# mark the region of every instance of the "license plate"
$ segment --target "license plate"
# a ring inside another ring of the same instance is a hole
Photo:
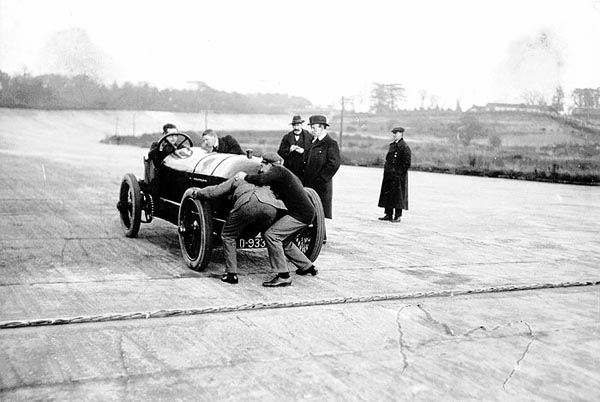
[[[242,238],[238,239],[237,244],[238,248],[265,248],[266,246],[265,240],[262,237],[259,236],[252,238]]]

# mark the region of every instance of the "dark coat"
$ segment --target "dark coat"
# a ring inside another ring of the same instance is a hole
[[[388,208],[394,208],[408,210],[408,170],[411,165],[411,150],[404,140],[400,139],[399,141],[390,143],[385,162],[383,178],[378,205],[379,207]]]
[[[148,155],[148,158],[152,160],[157,167],[164,159],[168,155],[175,151],[175,149],[172,144],[167,141],[163,143],[161,149],[158,148],[158,142],[152,142]]]
[[[322,140],[312,143],[306,162],[304,176],[304,185],[314,189],[320,197],[323,205],[325,218],[332,219],[332,195],[333,191],[332,180],[340,165],[340,153],[338,143],[327,134]]]
[[[306,156],[310,148],[313,136],[306,130],[303,128],[298,141],[295,140],[294,132],[292,131],[283,136],[277,153],[284,159],[284,165],[297,176],[301,179],[303,177],[306,160]],[[297,145],[304,149],[304,153],[301,154],[295,151],[290,151],[291,145]]]
[[[204,198],[213,199],[221,197],[227,194],[233,194],[234,205],[230,212],[234,212],[249,202],[258,202],[269,205],[279,210],[285,210],[287,209],[282,201],[276,198],[273,192],[269,186],[259,186],[249,183],[245,180],[237,180],[233,177],[219,184],[198,189],[197,193]],[[257,197],[255,199],[251,198],[253,194]]]
[[[261,186],[270,186],[273,192],[282,200],[286,207],[290,216],[306,224],[310,224],[314,218],[315,212],[313,205],[303,187],[299,178],[286,168],[280,165],[272,165],[270,169],[265,173],[260,173],[246,176],[245,180],[249,183]]]
[[[237,140],[230,135],[225,135],[227,136],[219,137],[218,142],[218,146],[215,152],[221,153],[240,154],[244,154]]]

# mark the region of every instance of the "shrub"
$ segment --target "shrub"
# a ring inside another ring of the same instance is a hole
[[[502,141],[501,137],[497,135],[494,135],[489,138],[489,143],[493,148],[497,148],[501,146],[502,142]]]
[[[468,163],[470,167],[475,167],[477,162],[477,156],[474,154],[469,154],[468,157]]]

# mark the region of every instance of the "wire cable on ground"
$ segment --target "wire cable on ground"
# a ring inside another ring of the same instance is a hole
[[[19,320],[0,322],[0,330],[28,327],[105,322],[140,319],[175,317],[208,314],[271,309],[331,305],[354,303],[362,303],[425,298],[446,297],[531,290],[593,286],[599,285],[600,281],[587,281],[583,282],[570,282],[521,285],[515,285],[459,290],[448,290],[424,292],[418,292],[406,294],[396,294],[349,297],[303,301],[252,303],[231,306],[209,307],[194,309],[170,309],[147,312],[139,312],[63,318],[56,318],[25,320]]]

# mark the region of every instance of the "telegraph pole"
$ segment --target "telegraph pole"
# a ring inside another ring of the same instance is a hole
[[[339,138],[339,142],[340,154],[342,151],[342,142],[343,128],[344,118],[345,104],[345,100],[344,96],[342,96],[341,101],[341,108],[340,127]]]
[[[202,92],[206,91],[209,88],[204,81],[187,81],[188,84],[192,84],[196,86],[196,88],[198,95],[198,100],[199,114],[201,113],[202,109]],[[205,131],[208,127],[208,108],[204,108],[204,123]]]

